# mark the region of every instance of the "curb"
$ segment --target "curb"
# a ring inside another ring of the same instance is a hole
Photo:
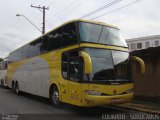
[[[140,108],[127,105],[116,105],[116,107],[120,107],[126,109],[130,109],[138,111],[143,112],[149,113],[156,114],[160,115],[160,111],[153,110],[149,109]]]

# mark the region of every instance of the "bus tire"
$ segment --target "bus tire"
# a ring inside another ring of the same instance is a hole
[[[14,81],[12,81],[12,91],[14,91]]]
[[[52,105],[56,107],[60,107],[61,101],[60,103],[59,96],[59,91],[57,86],[55,85],[54,84],[50,91],[50,101]]]
[[[4,82],[2,78],[1,81],[1,86],[4,87]]]
[[[2,78],[0,81],[0,86],[2,86]]]
[[[1,79],[1,86],[4,87],[4,81],[5,80]]]
[[[19,87],[18,82],[15,83],[14,92],[15,94],[19,95],[20,91],[19,92]]]

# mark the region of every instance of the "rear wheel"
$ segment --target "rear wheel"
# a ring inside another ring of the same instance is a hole
[[[2,80],[1,78],[1,80],[1,84],[0,85],[3,86],[2,83],[3,85]]]
[[[4,85],[4,81],[5,80],[1,79],[1,84],[2,88]]]
[[[18,95],[20,93],[19,88],[18,82],[17,84],[16,82],[14,89],[14,93]]]
[[[51,104],[57,107],[59,107],[60,106],[59,93],[57,86],[53,86],[51,89],[50,94],[50,98]]]

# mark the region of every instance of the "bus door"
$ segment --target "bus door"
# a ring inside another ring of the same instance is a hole
[[[82,71],[81,66],[82,65],[81,62],[81,58],[76,55],[77,56],[69,55],[71,54],[67,52],[67,53],[62,54],[62,74],[64,81],[63,79],[63,83],[62,81],[63,86],[61,86],[62,92],[62,96],[62,100],[69,103],[76,104],[76,105],[80,103],[81,102],[82,92],[81,94],[82,89],[81,78]],[[63,95],[63,93],[64,93],[66,94]],[[64,91],[65,89],[65,92],[63,92]]]
[[[69,98],[72,104],[80,104],[82,95],[82,82],[81,84],[82,69],[81,58],[79,57],[73,57],[69,59],[69,80],[68,84],[69,92]]]

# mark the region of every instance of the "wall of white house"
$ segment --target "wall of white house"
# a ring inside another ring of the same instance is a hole
[[[160,36],[157,37],[157,34],[156,36],[148,37],[139,38],[127,39],[126,41],[128,45],[130,51],[136,50],[145,49],[149,47],[155,47],[160,46]]]

